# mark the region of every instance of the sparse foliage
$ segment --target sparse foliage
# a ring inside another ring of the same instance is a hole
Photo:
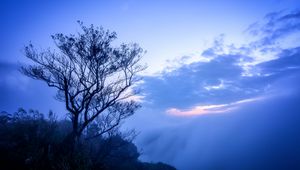
[[[144,52],[137,44],[122,44],[118,47],[113,47],[112,43],[116,38],[116,33],[107,31],[100,27],[94,27],[92,24],[89,28],[78,22],[83,30],[76,35],[71,35],[57,34],[52,36],[56,46],[59,50],[59,52],[48,50],[39,51],[31,44],[25,47],[25,53],[26,57],[33,61],[35,64],[22,67],[21,71],[26,75],[32,78],[46,82],[49,86],[57,88],[57,99],[64,102],[66,108],[69,113],[73,129],[72,134],[75,138],[79,138],[86,128],[90,124],[96,119],[101,119],[100,131],[94,136],[99,136],[110,131],[118,126],[122,120],[133,114],[140,105],[135,101],[131,97],[137,93],[132,87],[139,80],[138,73],[145,69],[145,66],[140,65],[139,62]]]

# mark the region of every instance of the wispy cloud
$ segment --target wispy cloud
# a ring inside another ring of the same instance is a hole
[[[204,86],[205,89],[209,91],[211,90],[215,90],[224,89],[226,86],[224,82],[224,80],[220,80],[220,83],[215,85]]]
[[[241,100],[234,102],[226,104],[208,105],[202,105],[196,106],[190,109],[183,110],[176,108],[171,108],[167,110],[166,109],[166,113],[174,116],[195,116],[209,114],[224,113],[239,108],[240,105],[247,103],[258,101],[264,99],[263,97],[256,97],[258,98],[253,98]]]
[[[145,82],[142,86],[143,90],[147,92],[144,100],[151,101],[151,107],[159,108],[164,111],[169,108],[169,112],[179,115],[183,114],[188,115],[212,113],[213,112],[222,112],[225,107],[220,107],[225,103],[233,103],[240,100],[252,98],[270,93],[269,89],[278,80],[295,73],[300,69],[300,48],[287,48],[283,42],[269,44],[263,43],[264,39],[280,41],[295,33],[299,33],[299,27],[298,26],[300,22],[298,12],[293,12],[292,15],[281,13],[270,14],[271,17],[267,17],[262,24],[259,22],[247,30],[252,36],[256,36],[259,38],[241,45],[229,44],[224,43],[224,35],[217,37],[212,46],[203,51],[199,58],[207,58],[207,60],[194,60],[194,62],[186,62],[190,58],[185,56],[178,60],[178,65],[174,64],[174,68],[155,76],[149,76],[145,78]],[[201,104],[193,109],[183,110],[177,108],[190,108],[197,104]],[[276,28],[271,29],[270,23],[276,24]],[[291,24],[294,29],[284,28],[290,26]],[[281,34],[276,37],[274,32],[277,32]],[[254,35],[255,30],[261,32]],[[270,26],[270,32],[267,31]],[[274,91],[271,93],[279,93]]]

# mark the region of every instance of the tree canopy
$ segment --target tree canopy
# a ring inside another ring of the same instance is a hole
[[[133,89],[133,85],[140,80],[138,73],[147,68],[140,64],[140,60],[144,53],[144,50],[136,44],[122,44],[116,47],[111,44],[117,37],[116,33],[105,30],[101,27],[96,27],[92,25],[88,27],[84,26],[82,22],[78,22],[82,30],[76,34],[66,35],[60,33],[52,36],[58,51],[49,49],[43,50],[38,50],[31,44],[25,47],[25,54],[27,58],[34,62],[30,65],[23,66],[21,70],[24,74],[32,78],[46,82],[51,87],[55,87],[57,91],[56,99],[63,101],[71,119],[73,130],[72,134],[76,137],[80,137],[82,133],[90,123],[98,119],[100,120],[100,131],[95,136],[101,135],[111,130],[119,125],[121,120],[133,114],[139,105],[132,96],[136,95],[137,92]]]

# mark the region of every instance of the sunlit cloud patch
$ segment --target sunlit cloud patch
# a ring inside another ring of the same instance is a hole
[[[249,103],[251,102],[255,102],[266,98],[264,97],[258,97],[256,98],[251,98],[243,100],[241,100],[231,103],[225,104],[207,105],[201,105],[195,106],[189,109],[185,109],[171,108],[167,110],[166,111],[167,114],[175,116],[196,116],[209,114],[224,113],[237,109],[243,104]]]

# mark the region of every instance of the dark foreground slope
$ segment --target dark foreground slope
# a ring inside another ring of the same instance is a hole
[[[52,113],[50,113],[48,118],[44,118],[43,114],[36,111],[26,111],[20,108],[17,113],[11,114],[2,112],[0,115],[0,169],[10,170],[11,169],[34,170],[42,169],[45,170],[126,170],[176,170],[173,167],[162,163],[146,163],[138,160],[139,154],[135,145],[129,140],[119,133],[114,133],[105,137],[100,137],[87,140],[83,139],[80,143],[76,144],[75,150],[71,152],[67,151],[70,144],[65,140],[70,130],[70,121],[57,121]]]

